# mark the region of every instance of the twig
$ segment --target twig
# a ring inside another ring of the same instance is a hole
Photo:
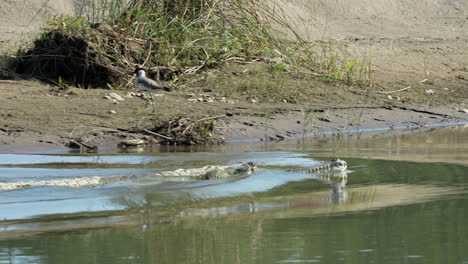
[[[50,1],[51,0],[46,0],[42,5],[40,9],[36,12],[30,21],[27,25],[27,27],[29,27],[36,17],[46,6]]]
[[[145,132],[146,132],[146,133],[161,137],[169,140],[174,140],[171,138],[166,136],[150,131],[146,129],[141,130]]]
[[[135,75],[133,75],[129,80],[125,86],[126,87],[128,87],[133,80],[135,79]]]
[[[76,145],[74,146],[79,146],[81,150],[82,148],[86,149],[95,150],[97,149],[97,146],[94,146],[88,145],[82,141],[81,140],[77,140],[71,139],[69,142],[69,146]]]
[[[200,119],[195,122],[198,122],[205,121],[215,119],[226,117],[226,115],[218,115],[220,116],[209,117]]]
[[[188,69],[183,72],[184,75],[190,74],[194,74],[195,73],[201,69],[206,65],[206,61],[204,61],[201,65],[195,66]]]
[[[387,94],[400,92],[411,88],[411,86],[409,86],[398,90],[385,92],[377,91],[377,93],[383,94]]]
[[[314,72],[310,71],[312,72],[301,71],[297,71],[297,73],[306,74],[307,74],[318,77],[324,77],[324,74],[322,74]]]
[[[185,135],[186,132],[193,127],[193,123],[191,124],[190,124],[183,130],[182,135]]]
[[[152,43],[150,40],[149,45],[149,49],[148,54],[144,62],[141,66],[142,67],[144,67],[148,61],[150,57],[152,49]]]
[[[247,61],[247,59],[239,57],[231,57],[224,59],[221,61],[226,62],[233,61],[238,63],[245,64],[249,64],[253,63],[257,61],[258,61],[262,60],[258,58],[255,58],[251,60]]]

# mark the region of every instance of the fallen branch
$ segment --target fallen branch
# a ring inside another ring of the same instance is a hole
[[[186,135],[185,134],[188,130],[192,128],[194,123],[193,123],[189,125],[183,130],[182,135]]]
[[[195,122],[198,122],[205,121],[215,119],[226,117],[226,115],[218,115],[220,116],[209,117],[200,119]]]
[[[133,81],[135,79],[135,75],[133,75],[129,80],[127,83],[124,87],[128,87]]]
[[[88,145],[82,141],[81,140],[77,140],[71,139],[67,145],[71,148],[80,148],[80,150],[86,149],[91,150],[97,150],[97,146],[94,146]]]
[[[160,137],[164,138],[168,140],[173,140],[172,138],[165,136],[155,132],[150,131],[146,129],[141,130],[145,132],[146,132],[146,133],[154,135]]]
[[[237,63],[245,64],[249,64],[253,63],[257,61],[261,61],[261,59],[259,58],[254,58],[250,60],[245,59],[247,58],[237,57],[228,57],[230,58],[222,59],[222,62],[228,62],[233,61]]]
[[[410,89],[412,87],[410,86],[403,88],[398,90],[385,92],[377,91],[377,93],[384,94],[396,93],[399,92]]]

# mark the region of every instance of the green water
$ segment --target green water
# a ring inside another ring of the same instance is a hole
[[[195,182],[128,182],[113,185],[81,189],[51,187],[33,188],[0,193],[0,232],[0,263],[357,263],[468,263],[468,158],[468,130],[459,127],[439,129],[396,136],[324,141],[286,142],[264,146],[246,146],[244,152],[237,147],[219,152],[184,152],[130,156],[102,156],[87,168],[72,164],[95,161],[97,157],[28,155],[3,157],[0,178],[4,181],[74,177],[78,175],[145,175],[151,172],[179,167],[192,167],[209,163],[223,164],[240,160],[254,160],[261,167],[254,175],[221,181]],[[332,180],[322,177],[287,171],[291,167],[310,166],[337,154],[348,161],[348,180]],[[48,168],[47,163],[64,163],[63,168]],[[134,168],[134,164],[142,164],[142,168]]]
[[[467,200],[456,200],[432,202],[422,205],[411,205],[362,213],[317,217],[290,217],[278,218],[267,216],[249,216],[203,220],[199,219],[177,223],[168,223],[143,230],[138,228],[99,230],[84,230],[71,232],[49,233],[27,238],[10,240],[1,243],[4,263],[8,263],[8,254],[14,255],[9,259],[14,263],[312,263],[466,263],[468,256],[466,240],[468,236],[467,213],[463,209]]]

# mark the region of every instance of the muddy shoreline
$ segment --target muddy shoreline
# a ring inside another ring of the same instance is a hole
[[[167,151],[169,146],[156,146],[134,149],[123,149],[117,146],[123,140],[131,138],[143,138],[149,136],[141,133],[128,133],[153,113],[141,114],[144,104],[142,98],[128,98],[116,105],[103,96],[110,91],[101,89],[87,90],[73,88],[61,94],[51,91],[51,86],[35,81],[9,80],[0,82],[0,90],[4,95],[0,100],[2,120],[0,122],[0,153],[81,153],[65,145],[72,139],[84,135],[88,143],[98,147],[97,153],[115,153],[133,151]],[[338,106],[329,100],[322,100],[312,107],[311,118],[306,121],[302,105],[286,103],[279,104],[246,102],[240,100],[235,104],[216,102],[187,103],[187,94],[181,91],[157,97],[158,109],[162,112],[170,112],[173,105],[182,105],[177,110],[183,113],[197,112],[209,116],[226,115],[218,121],[215,132],[225,138],[227,144],[270,142],[307,137],[340,137],[351,133],[361,135],[369,131],[384,131],[386,135],[428,127],[464,124],[468,123],[468,114],[460,111],[458,104],[434,106],[422,105],[399,104],[389,100],[378,103],[357,103],[353,105],[342,104]],[[115,109],[116,114],[109,114],[108,111]],[[116,91],[123,96],[126,91]]]

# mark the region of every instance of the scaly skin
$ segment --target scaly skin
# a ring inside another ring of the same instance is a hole
[[[292,170],[289,171],[294,171],[306,173],[316,173],[332,171],[338,171],[338,172],[342,171],[346,171],[347,167],[347,162],[338,158],[336,158],[324,164],[312,167]]]
[[[184,177],[205,180],[217,178],[222,178],[231,177],[244,174],[249,175],[256,169],[255,163],[249,162],[250,163],[244,162],[225,166],[205,166],[201,168],[185,169],[179,169],[172,171],[166,171],[143,177],[141,178],[180,178]],[[13,190],[30,187],[47,186],[81,187],[90,186],[94,186],[107,183],[128,180],[137,178],[134,176],[112,177],[103,177],[95,176],[93,177],[86,177],[61,180],[38,181],[20,182],[10,182],[4,183],[0,182],[0,191]]]
[[[185,169],[179,169],[172,171],[161,172],[146,177],[173,178],[177,178],[184,177],[202,180],[230,177],[243,174],[251,174],[256,168],[255,164],[251,162],[247,163],[244,162],[225,166],[206,166],[201,168]],[[134,176],[130,176],[103,178],[102,177],[97,176],[93,177],[88,177],[60,180],[39,181],[21,182],[0,183],[0,191],[5,190],[13,190],[30,187],[47,186],[81,187],[90,186],[94,186],[107,183],[134,179]],[[346,161],[339,159],[332,159],[331,161],[323,165],[297,170],[291,170],[306,173],[337,172],[342,172],[346,171],[347,167]]]

